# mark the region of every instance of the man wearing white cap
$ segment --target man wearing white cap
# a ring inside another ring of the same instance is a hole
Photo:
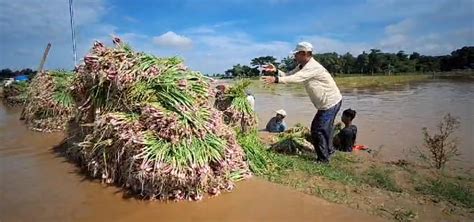
[[[286,111],[282,109],[275,111],[276,112],[276,116],[271,118],[267,124],[266,126],[266,130],[270,132],[277,132],[277,133],[285,131],[287,127],[286,124],[283,119],[287,116]]]
[[[279,70],[272,64],[263,67],[266,72],[277,74],[274,76],[266,76],[262,77],[263,81],[269,84],[276,83],[299,83],[304,84],[306,90],[314,106],[318,110],[311,124],[311,132],[312,142],[315,148],[319,162],[325,163],[329,162],[329,157],[334,151],[332,144],[333,123],[342,103],[342,96],[334,80],[329,72],[312,57],[313,47],[309,42],[299,42],[293,53],[298,66],[287,74]]]

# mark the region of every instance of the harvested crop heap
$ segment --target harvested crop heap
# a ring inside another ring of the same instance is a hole
[[[216,96],[215,107],[219,110],[223,112],[224,118],[225,123],[232,127],[240,127],[241,131],[247,132],[257,126],[257,120],[256,115],[247,99],[246,90],[251,82],[247,80],[248,81],[240,81],[233,85],[227,90],[223,93],[217,93]]]
[[[314,149],[313,145],[309,142],[311,139],[310,131],[308,127],[305,127],[300,124],[296,124],[295,126],[282,133],[278,134],[278,142],[272,145],[272,149],[277,152],[291,154],[313,153]]]
[[[4,86],[2,98],[4,102],[10,106],[19,106],[23,105],[26,100],[27,94],[28,85],[30,85],[26,82],[15,82],[5,87]]]
[[[74,99],[78,108],[75,124],[71,124],[68,130],[75,143],[66,150],[67,154],[87,171],[90,176],[101,179],[107,183],[114,183],[124,187],[144,198],[165,200],[200,199],[207,193],[214,195],[223,190],[232,190],[235,181],[251,175],[243,151],[236,141],[235,132],[225,124],[221,113],[212,107],[209,98],[212,93],[208,84],[200,73],[186,70],[178,58],[160,58],[147,54],[135,52],[115,37],[115,47],[107,47],[96,41],[91,51],[84,59],[84,64],[78,67],[73,85]]]
[[[73,108],[73,99],[71,95],[70,88],[71,83],[74,76],[72,72],[62,71],[50,71],[37,74],[32,80],[27,93],[27,100],[22,112],[22,118],[30,128],[34,130],[47,132],[64,130],[66,125],[72,114]]]
[[[237,137],[238,141],[244,150],[250,167],[251,171],[257,175],[261,175],[267,173],[272,170],[274,166],[272,156],[267,150],[266,146],[261,140],[256,129],[253,129],[246,133],[239,131]]]

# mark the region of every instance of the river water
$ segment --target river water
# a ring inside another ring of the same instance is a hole
[[[209,221],[213,222],[234,221],[238,222],[247,221],[382,221],[380,219],[341,205],[330,203],[325,200],[291,190],[285,187],[255,178],[245,181],[239,182],[233,192],[195,202],[172,202],[168,203],[143,201],[124,196],[118,187],[107,187],[96,181],[91,181],[80,174],[75,166],[67,161],[55,151],[54,147],[60,143],[63,137],[61,134],[46,134],[29,131],[18,119],[20,115],[19,110],[7,108],[0,102],[0,222],[21,221],[129,221]]]
[[[0,103],[0,221],[178,221],[375,221],[379,219],[340,205],[329,203],[321,199],[296,192],[284,187],[254,178],[238,183],[234,192],[198,202],[163,203],[142,201],[124,196],[117,187],[105,187],[99,183],[84,178],[76,168],[52,150],[62,141],[62,134],[46,134],[29,131],[19,120],[19,110],[7,108]],[[367,145],[372,148],[383,146],[380,158],[389,159],[405,158],[405,150],[422,143],[421,127],[433,127],[448,112],[461,118],[462,126],[456,134],[459,138],[459,148],[462,153],[461,160],[456,166],[467,168],[474,166],[474,157],[472,152],[474,116],[474,82],[435,81],[384,91],[344,91],[344,101],[341,110],[348,108],[357,109],[357,116],[354,122],[359,128],[358,143]],[[283,108],[288,112],[287,123],[292,125],[298,122],[308,125],[316,112],[303,90],[293,87],[280,86],[274,91],[261,88],[253,88],[256,98],[256,110],[259,116],[261,128],[274,113],[271,111]]]
[[[362,90],[342,90],[343,98],[342,106],[336,121],[340,121],[340,116],[343,110],[349,108],[356,110],[357,115],[353,122],[358,128],[357,144],[366,145],[375,150],[381,148],[379,158],[390,161],[409,157],[413,157],[410,151],[423,144],[422,128],[427,127],[434,132],[436,126],[445,114],[450,113],[460,119],[461,125],[454,135],[458,138],[458,148],[460,152],[459,161],[453,162],[451,166],[469,169],[474,167],[474,81],[467,82],[458,80],[434,80],[432,81],[385,90],[374,89]],[[260,87],[252,89],[256,97],[255,108],[259,116],[259,122],[260,128],[264,128],[267,121],[275,115],[274,110],[285,109],[288,115],[285,120],[289,126],[299,123],[309,126],[316,112],[306,93],[303,89],[292,86],[279,86],[271,90]]]

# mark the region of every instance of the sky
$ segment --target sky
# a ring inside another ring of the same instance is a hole
[[[385,52],[397,52],[402,49],[407,53],[416,52],[427,55],[445,55],[460,47],[474,45],[474,0],[220,0],[164,0],[158,1],[146,0],[142,1],[108,0],[74,0],[77,49],[79,60],[87,54],[96,39],[110,45],[112,36],[120,37],[135,49],[159,56],[178,56],[184,59],[187,66],[194,70],[210,74],[223,72],[238,63],[248,65],[251,59],[260,56],[272,55],[280,59],[287,56],[299,41],[307,41],[313,44],[316,53],[332,52],[343,53],[349,52],[356,55],[376,47]],[[69,8],[67,0],[0,0],[0,69],[7,68],[15,69],[30,68],[36,69],[48,42],[52,45],[45,68],[50,69],[64,68],[69,69],[74,67],[69,19]]]

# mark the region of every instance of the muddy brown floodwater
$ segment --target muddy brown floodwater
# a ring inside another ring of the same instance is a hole
[[[461,127],[455,134],[459,141],[460,161],[452,162],[451,166],[457,168],[474,169],[474,81],[444,80],[436,80],[409,86],[405,86],[388,90],[365,90],[343,91],[344,100],[336,121],[340,121],[340,115],[344,109],[351,108],[357,110],[357,116],[353,122],[358,128],[357,143],[366,145],[373,149],[381,147],[380,158],[390,161],[410,156],[409,150],[422,144],[422,126],[433,130],[445,114],[449,113],[460,118]],[[255,108],[259,116],[259,124],[262,129],[273,114],[272,110],[285,109],[288,114],[286,121],[289,126],[299,123],[309,126],[316,111],[303,89],[296,89],[292,87],[278,86],[273,92],[267,89],[257,88],[253,89],[256,99]]]
[[[19,110],[6,108],[0,102],[0,222],[19,221],[220,221],[358,221],[380,221],[380,219],[346,207],[341,205],[333,204],[318,198],[293,191],[288,188],[255,178],[238,183],[236,189],[232,192],[198,202],[173,202],[167,203],[142,201],[132,198],[125,198],[117,187],[106,187],[97,182],[86,179],[77,172],[77,168],[53,151],[53,147],[57,146],[62,139],[62,134],[48,134],[32,132],[26,129],[19,120]]]
[[[97,182],[86,179],[77,172],[77,168],[52,150],[62,139],[62,134],[47,134],[32,132],[26,129],[19,120],[19,110],[0,105],[0,221],[187,221],[372,221],[381,220],[352,209],[297,192],[256,178],[238,183],[234,192],[198,202],[167,203],[142,201],[131,198],[125,198],[117,187],[106,187]],[[406,150],[422,143],[421,127],[435,127],[444,114],[450,113],[461,118],[462,125],[458,133],[462,161],[455,163],[457,167],[474,168],[473,146],[474,142],[473,130],[474,124],[474,82],[435,81],[384,91],[344,91],[344,101],[341,110],[351,107],[357,111],[357,116],[354,122],[359,128],[358,142],[374,148],[382,146],[381,158],[389,160],[405,157]],[[298,123],[309,124],[315,111],[304,91],[286,87],[280,87],[273,93],[265,89],[254,89],[256,96],[256,110],[259,115],[261,128],[273,114],[272,110],[283,108],[289,113],[287,120],[289,126]]]

